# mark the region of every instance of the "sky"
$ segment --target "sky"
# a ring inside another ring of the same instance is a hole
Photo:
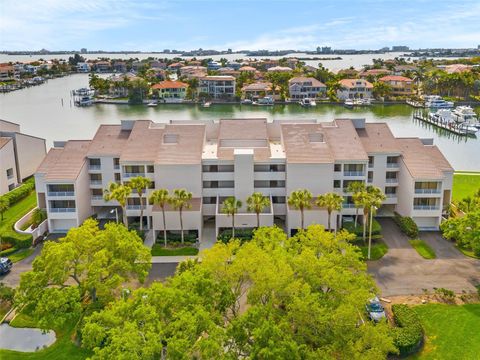
[[[279,49],[312,50],[319,46],[330,46],[335,49],[378,49],[386,46],[405,45],[411,48],[444,47],[456,48],[477,47],[480,43],[480,0],[445,1],[441,0],[339,0],[333,1],[293,0],[193,0],[25,0],[0,0],[0,50],[77,50],[84,47],[90,50],[111,50],[160,51],[164,49],[190,50],[195,49],[238,50]]]

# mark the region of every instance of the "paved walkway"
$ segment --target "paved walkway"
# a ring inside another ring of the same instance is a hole
[[[368,262],[368,270],[375,278],[384,296],[419,294],[423,293],[423,289],[433,290],[433,288],[447,288],[456,292],[469,291],[476,291],[475,285],[480,283],[480,261],[466,257],[461,253],[448,241],[442,238],[439,232],[420,233],[420,237],[432,247],[437,255],[437,259],[428,260],[421,257],[410,245],[406,236],[402,234],[394,222],[390,219],[378,219],[383,229],[384,240],[390,248],[387,253],[381,260]]]

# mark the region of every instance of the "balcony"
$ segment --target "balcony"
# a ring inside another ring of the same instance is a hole
[[[128,210],[141,210],[143,208],[144,211],[146,208],[146,206],[145,205],[141,206],[143,205],[127,205],[126,208]]]
[[[116,165],[114,165],[114,170],[120,170],[120,165],[118,164]]]
[[[438,205],[415,205],[413,206],[414,210],[439,210],[440,208],[440,206]]]
[[[123,177],[126,178],[130,178],[137,177],[142,176],[140,177],[145,177],[146,173],[142,172],[144,173],[135,173],[131,172],[133,173],[127,172],[129,173],[123,173]]]
[[[52,213],[71,213],[76,211],[76,208],[51,208],[48,210]]]
[[[365,172],[363,171],[345,171],[344,170],[343,175],[348,177],[359,176],[365,176]]]
[[[370,169],[374,167],[374,164],[373,163],[369,163],[368,165],[368,169],[369,167]]]
[[[398,178],[387,178],[386,181],[386,183],[392,184],[393,183],[398,183]]]
[[[346,208],[344,209],[351,208],[355,208],[355,204],[345,203],[343,203],[342,206],[342,208]]]
[[[90,180],[90,184],[93,185],[102,185],[102,180]]]
[[[386,198],[396,198],[397,196],[397,194],[395,193],[387,193],[385,194]]]
[[[101,170],[101,165],[95,165],[89,164],[88,167],[89,170]]]
[[[49,191],[47,192],[48,196],[57,197],[64,196],[62,197],[69,196],[75,196],[74,191],[65,191],[61,192]]]
[[[397,163],[387,163],[387,166],[386,167],[391,169],[394,168],[392,169],[397,169],[399,168],[399,164]]]
[[[440,194],[441,192],[441,190],[439,189],[417,189],[416,187],[415,192],[415,194]]]
[[[93,200],[104,200],[104,197],[101,195],[92,195],[91,198]]]

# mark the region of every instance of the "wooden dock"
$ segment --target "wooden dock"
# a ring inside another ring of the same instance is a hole
[[[425,107],[424,103],[412,100],[406,100],[406,103],[411,106],[415,108],[423,108]]]
[[[458,124],[454,123],[445,124],[437,120],[430,119],[427,114],[423,111],[415,111],[413,115],[413,118],[430,124],[448,131],[461,136],[469,136],[469,135],[466,130],[462,129],[460,129]]]

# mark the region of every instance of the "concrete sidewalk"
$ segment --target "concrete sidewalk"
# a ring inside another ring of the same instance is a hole
[[[172,263],[178,263],[184,261],[184,260],[193,259],[197,258],[197,256],[152,256],[151,264]]]

